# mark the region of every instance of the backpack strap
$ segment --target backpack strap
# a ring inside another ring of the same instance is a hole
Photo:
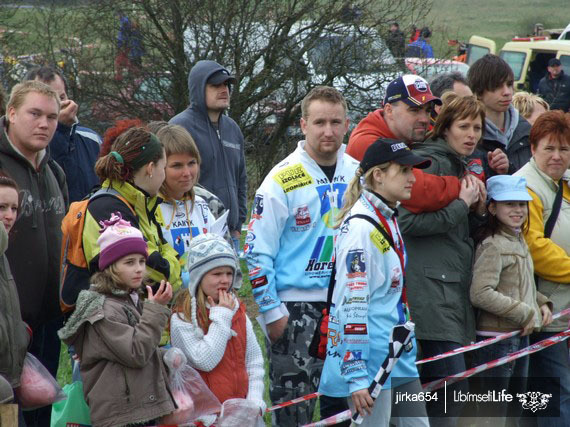
[[[564,183],[561,177],[558,186],[558,190],[555,199],[553,203],[551,214],[546,222],[544,232],[544,237],[550,238],[561,208],[562,201],[563,195],[563,187]]]
[[[136,212],[133,206],[127,201],[125,197],[120,194],[117,190],[111,187],[107,187],[105,188],[101,187],[96,191],[89,196],[88,195],[89,202],[100,197],[109,196],[113,196],[121,200],[131,211],[135,217],[137,216]]]
[[[394,243],[392,238],[387,232],[379,223],[375,221],[370,217],[366,215],[362,214],[356,214],[346,218],[345,223],[351,219],[356,218],[365,220],[374,226],[383,236],[393,249],[394,247]],[[328,288],[326,306],[327,310],[330,314],[330,307],[332,304],[332,298],[334,290],[335,281],[336,275],[336,256],[334,264],[333,262],[333,267],[330,278]]]

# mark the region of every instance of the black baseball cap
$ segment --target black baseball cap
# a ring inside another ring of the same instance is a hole
[[[551,67],[556,67],[561,65],[561,61],[557,58],[551,58],[548,62],[548,66]]]
[[[213,73],[207,80],[207,84],[218,85],[223,83],[227,81],[229,81],[229,83],[234,84],[237,82],[236,78],[232,75],[227,71],[227,70],[223,69]]]
[[[367,172],[369,169],[380,164],[392,161],[401,165],[409,165],[421,169],[428,167],[431,163],[431,160],[415,155],[410,149],[404,141],[385,138],[380,138],[368,147],[360,164],[363,173]]]

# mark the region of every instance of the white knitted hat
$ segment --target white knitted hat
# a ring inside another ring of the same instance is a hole
[[[190,278],[188,287],[188,291],[192,297],[191,309],[192,321],[197,327],[198,325],[196,314],[196,309],[195,298],[198,287],[204,275],[213,269],[218,267],[225,266],[230,267],[233,272],[233,279],[229,290],[233,289],[236,279],[236,271],[237,259],[233,248],[220,236],[215,234],[207,233],[196,236],[191,241],[187,253],[187,268]]]

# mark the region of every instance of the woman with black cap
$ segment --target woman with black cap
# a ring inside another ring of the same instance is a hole
[[[352,396],[351,409],[365,416],[362,426],[388,426],[391,414],[392,388],[397,384],[399,392],[418,393],[421,389],[415,364],[416,357],[415,342],[411,351],[403,353],[374,403],[367,390],[388,354],[390,333],[395,325],[405,323],[408,319],[404,286],[404,272],[406,261],[406,252],[396,220],[397,208],[400,200],[409,199],[415,179],[412,167],[424,168],[430,165],[429,160],[414,155],[403,141],[380,138],[368,148],[345,194],[344,205],[338,217],[340,230],[335,246],[336,254],[336,280],[331,307],[327,353],[319,390],[326,395],[338,397]],[[428,425],[424,403],[415,402],[413,407],[407,406],[406,415],[415,426]],[[402,418],[400,425],[407,425],[406,418]],[[403,403],[398,407],[405,409]]]

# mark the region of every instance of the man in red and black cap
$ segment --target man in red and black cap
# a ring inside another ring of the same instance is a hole
[[[409,144],[424,141],[430,124],[430,115],[435,105],[441,105],[441,100],[433,95],[426,80],[416,75],[403,75],[391,82],[387,87],[384,102],[384,107],[368,114],[356,127],[351,134],[346,152],[358,160],[362,159],[367,148],[379,138],[386,138],[402,140]],[[438,210],[446,206],[452,201],[458,198],[461,185],[458,178],[450,176],[439,177],[434,175],[424,174],[420,169],[413,169],[416,180],[412,190],[412,199],[404,204],[406,208],[415,213]],[[418,197],[418,194],[425,194],[427,197]]]

